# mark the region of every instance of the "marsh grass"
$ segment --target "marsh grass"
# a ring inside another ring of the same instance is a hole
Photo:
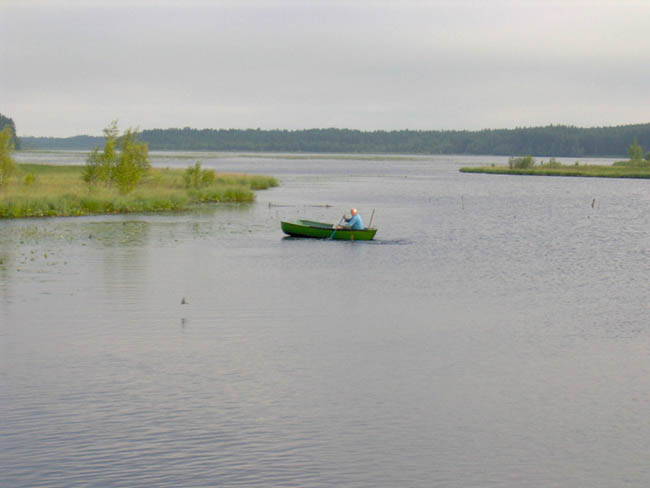
[[[613,166],[621,167],[636,168],[645,168],[650,170],[650,160],[640,159],[633,160],[628,160],[613,162]]]
[[[503,174],[508,175],[527,175],[550,176],[583,177],[626,178],[650,178],[650,167],[613,166],[595,165],[575,165],[569,166],[561,165],[557,164],[543,165],[527,168],[511,168],[504,166],[462,167],[459,172],[470,173]]]
[[[21,164],[9,183],[0,190],[0,218],[11,218],[103,214],[157,212],[185,210],[199,204],[214,202],[250,202],[254,200],[254,191],[277,186],[277,181],[272,177],[257,175],[217,174],[214,183],[201,189],[186,189],[183,177],[184,169],[151,169],[132,193],[126,195],[100,184],[90,186],[81,179],[83,166],[62,166],[31,164]]]

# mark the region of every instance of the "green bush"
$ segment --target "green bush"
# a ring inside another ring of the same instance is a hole
[[[216,174],[214,170],[210,169],[201,169],[201,163],[197,161],[194,165],[187,168],[183,176],[186,188],[191,188],[198,189],[213,185],[216,181]]]
[[[82,175],[83,180],[91,184],[102,182],[109,186],[116,185],[122,195],[131,192],[143,176],[151,167],[148,158],[148,149],[146,144],[137,141],[137,133],[131,129],[126,130],[122,136],[118,137],[119,133],[116,120],[104,130],[106,140],[103,153],[96,147],[88,156]]]
[[[515,158],[513,157],[509,158],[508,164],[509,168],[524,169],[531,168],[535,166],[535,159],[530,155]]]
[[[30,172],[25,175],[23,179],[23,184],[26,186],[30,186],[34,184],[36,180],[36,176],[32,173]]]

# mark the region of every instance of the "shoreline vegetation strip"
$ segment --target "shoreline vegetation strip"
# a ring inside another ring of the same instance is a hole
[[[127,194],[120,194],[117,189],[100,184],[90,185],[82,180],[83,166],[65,166],[41,164],[18,164],[18,171],[8,184],[0,189],[0,218],[14,218],[108,214],[164,212],[187,210],[206,203],[243,203],[255,201],[254,191],[278,186],[277,180],[271,176],[228,173],[218,173],[213,183],[202,188],[187,188],[184,182],[184,169],[152,168],[133,191]]]
[[[618,178],[650,179],[650,167],[611,166],[597,165],[566,166],[551,168],[541,166],[529,168],[510,168],[506,166],[491,166],[469,167],[462,167],[459,171],[465,173],[475,173],[509,175],[557,176],[572,177],[585,177]]]

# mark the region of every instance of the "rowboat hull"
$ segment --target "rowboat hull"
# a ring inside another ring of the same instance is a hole
[[[377,229],[369,228],[359,230],[341,229],[337,230],[334,225],[326,223],[304,220],[299,220],[295,222],[281,222],[282,231],[289,236],[298,237],[344,240],[373,240]]]

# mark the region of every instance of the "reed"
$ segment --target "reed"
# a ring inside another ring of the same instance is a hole
[[[613,162],[613,166],[623,167],[644,168],[650,169],[650,160],[640,159],[634,160],[628,160]]]
[[[183,169],[151,169],[131,194],[122,194],[115,188],[109,188],[101,184],[89,185],[82,180],[83,166],[63,166],[28,164],[20,164],[17,172],[0,191],[0,218],[12,218],[127,213],[182,211],[201,204],[216,202],[251,202],[255,199],[253,191],[278,186],[275,178],[261,175],[217,174],[214,182],[200,189],[186,188]]]

